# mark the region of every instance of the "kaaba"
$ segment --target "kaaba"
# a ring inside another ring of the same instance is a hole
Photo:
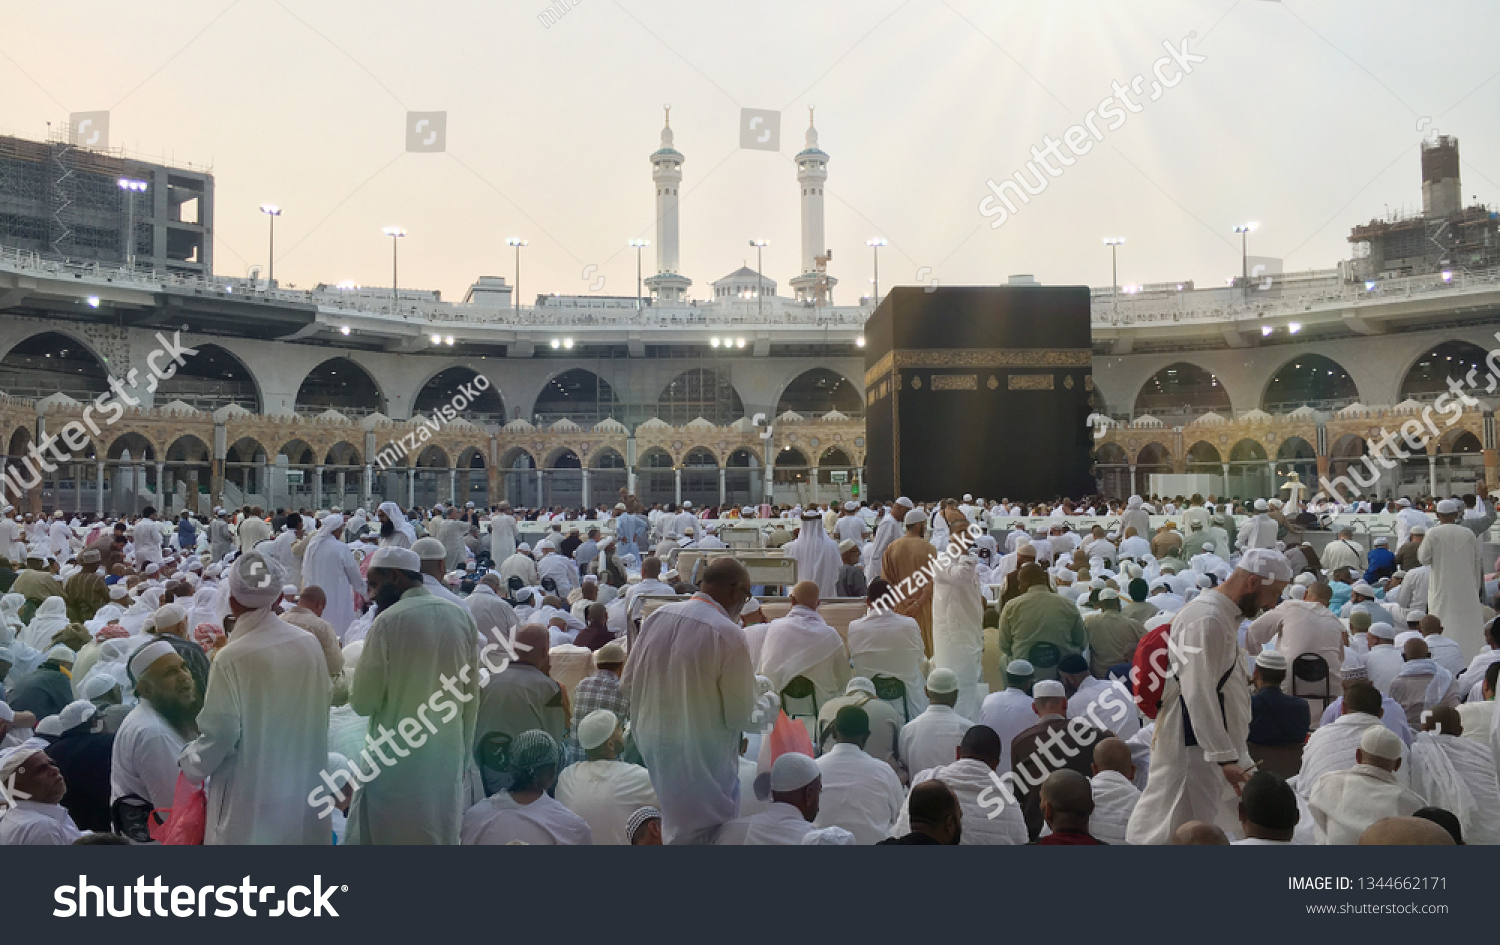
[[[1085,286],[1010,285],[995,287],[894,287],[865,325],[866,479],[869,495],[877,500],[908,496],[917,501],[933,501],[965,494],[1025,501],[1090,494],[1097,490],[1091,473],[1093,436],[1087,421],[1093,392],[1090,290]]]

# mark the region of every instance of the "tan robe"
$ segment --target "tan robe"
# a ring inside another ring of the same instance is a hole
[[[895,589],[907,578],[915,575],[937,556],[937,551],[926,538],[902,537],[891,543],[882,557],[881,574]],[[933,656],[932,619],[933,583],[929,574],[920,578],[914,578],[894,609],[898,613],[915,618],[920,628],[926,657]]]

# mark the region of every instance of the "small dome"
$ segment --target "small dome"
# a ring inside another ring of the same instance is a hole
[[[637,429],[662,429],[669,428],[670,425],[658,418],[653,417],[639,425]]]
[[[801,422],[805,419],[801,415],[792,410],[788,410],[777,417],[778,422],[793,423]]]
[[[592,428],[592,432],[599,433],[628,434],[628,429],[622,423],[612,418],[607,418],[595,424]]]
[[[575,422],[567,418],[562,418],[550,425],[549,432],[556,433],[572,433],[581,432],[582,428]]]
[[[531,423],[523,419],[517,418],[504,425],[502,431],[508,433],[517,433],[534,432],[536,429]]]

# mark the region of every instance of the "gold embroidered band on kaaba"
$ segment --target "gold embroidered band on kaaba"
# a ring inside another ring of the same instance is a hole
[[[875,386],[879,379],[896,368],[911,367],[942,368],[1088,368],[1092,362],[1092,349],[1049,349],[982,348],[978,349],[895,349],[887,353],[872,367],[865,372],[865,385],[867,390]]]

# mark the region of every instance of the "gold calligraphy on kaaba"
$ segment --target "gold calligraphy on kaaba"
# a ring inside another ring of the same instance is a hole
[[[1092,364],[1092,350],[1088,348],[1074,349],[973,348],[969,349],[895,349],[885,354],[865,372],[866,389],[873,386],[880,378],[898,368],[906,367],[921,368],[1090,368]]]
[[[930,386],[933,391],[969,391],[978,390],[977,375],[956,375],[934,374],[931,378]]]
[[[1050,391],[1055,389],[1053,374],[1012,374],[1007,376],[1007,390],[1014,390]]]

